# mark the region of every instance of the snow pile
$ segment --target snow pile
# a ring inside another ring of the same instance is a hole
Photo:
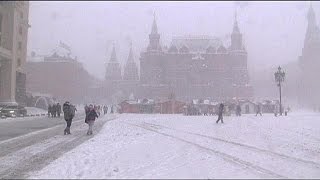
[[[40,171],[32,173],[29,178],[86,178],[198,178],[320,178],[320,152],[319,148],[320,136],[320,114],[303,114],[299,113],[277,118],[271,115],[258,116],[246,115],[239,117],[224,117],[225,124],[215,124],[216,116],[155,115],[121,114],[118,120],[106,123],[102,130],[93,138],[62,156]]]

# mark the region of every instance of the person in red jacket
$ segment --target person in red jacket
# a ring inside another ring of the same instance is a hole
[[[89,128],[87,132],[87,135],[92,135],[92,129],[96,118],[98,118],[98,115],[93,106],[94,105],[90,105],[89,108],[89,110],[86,117],[85,122],[86,123],[89,125]]]

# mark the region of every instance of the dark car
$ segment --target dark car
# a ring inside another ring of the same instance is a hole
[[[3,117],[22,117],[27,115],[27,111],[23,106],[17,105],[9,105],[11,106],[6,106],[1,108],[0,111],[0,116]]]

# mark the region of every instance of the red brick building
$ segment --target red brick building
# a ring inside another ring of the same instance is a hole
[[[149,44],[146,49],[141,53],[140,64],[140,85],[139,98],[162,98],[166,97],[173,91],[176,95],[177,99],[188,101],[199,98],[221,100],[231,99],[235,97],[246,99],[253,97],[253,89],[249,82],[249,76],[247,66],[247,52],[243,44],[242,37],[236,17],[231,35],[231,44],[229,47],[223,44],[222,40],[218,38],[210,36],[185,36],[173,38],[171,43],[168,48],[160,44],[160,37],[155,19],[154,19],[151,32],[149,35]]]

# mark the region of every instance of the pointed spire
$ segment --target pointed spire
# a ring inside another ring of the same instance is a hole
[[[233,33],[240,33],[240,31],[238,26],[237,15],[237,11],[235,10],[234,20]]]
[[[312,4],[312,2],[310,2],[310,5],[307,16],[309,23],[314,23],[315,21],[315,14]]]
[[[155,11],[153,15],[154,17],[152,28],[151,34],[158,34],[157,23],[156,22],[156,18]]]
[[[133,56],[132,45],[132,41],[130,44],[130,49],[128,57],[127,63],[130,63],[134,62]]]
[[[110,59],[110,62],[116,62],[117,60],[115,46],[114,42],[113,44],[113,48]]]

